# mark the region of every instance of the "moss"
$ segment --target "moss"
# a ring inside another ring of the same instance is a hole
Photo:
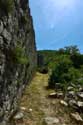
[[[8,14],[9,13],[11,13],[14,7],[14,1],[12,0],[0,0],[0,11],[2,11]]]
[[[13,50],[12,52],[13,62],[17,64],[25,64],[25,65],[29,64],[29,60],[27,55],[26,54],[24,49],[21,45],[17,45]]]
[[[27,15],[23,15],[21,18],[21,23],[25,25],[27,24],[28,20]]]

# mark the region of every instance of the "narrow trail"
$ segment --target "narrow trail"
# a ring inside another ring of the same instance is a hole
[[[55,117],[59,119],[59,123],[55,124],[52,125],[80,125],[82,124],[77,124],[73,121],[72,120],[69,115],[69,111],[68,108],[63,107],[60,103],[60,99],[52,99],[48,98],[49,93],[54,91],[50,90],[46,90],[46,86],[48,85],[48,74],[44,74],[36,73],[36,75],[32,81],[30,85],[30,86],[27,87],[24,93],[24,95],[21,100],[20,104],[20,108],[23,112],[24,113],[24,117],[22,121],[21,120],[19,124],[19,122],[15,125],[47,125],[44,121],[45,118],[48,117]]]

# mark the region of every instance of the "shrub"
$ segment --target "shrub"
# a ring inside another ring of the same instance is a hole
[[[21,45],[17,45],[12,52],[13,62],[19,64],[29,64],[29,62],[28,58],[25,53],[24,48],[21,47]]]
[[[80,71],[83,75],[83,65],[81,65],[80,67]]]
[[[0,0],[0,11],[3,11],[8,14],[9,13],[11,13],[13,9],[14,5],[14,1],[12,0]]]
[[[21,18],[21,23],[25,25],[26,23],[27,25],[28,20],[27,15],[23,15]]]
[[[78,84],[80,84],[83,88],[83,78],[82,78],[78,80]]]
[[[71,58],[71,59],[73,63],[74,67],[79,68],[80,68],[81,65],[83,65],[83,55],[81,54],[74,54],[76,55],[72,55]]]
[[[68,77],[67,73],[70,67],[72,67],[72,63],[70,59],[66,58],[64,58],[64,59],[59,61],[55,66],[55,67],[52,71],[52,73],[49,80],[49,85],[50,87],[54,87],[56,82],[64,82],[68,79],[69,81],[69,75]]]
[[[81,74],[79,70],[73,67],[69,69],[68,73],[70,76],[70,81],[73,81],[74,83],[80,78]]]
[[[80,70],[77,69],[72,66],[72,63],[70,59],[64,58],[66,59],[61,60],[56,66],[54,70],[52,70],[52,73],[49,80],[49,86],[53,88],[54,86],[55,88],[55,83],[61,83],[61,86],[64,87],[68,85],[72,82],[74,82],[75,85],[80,77],[81,79],[81,75]]]

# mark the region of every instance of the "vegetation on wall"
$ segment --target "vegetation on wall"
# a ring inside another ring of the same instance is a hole
[[[13,61],[13,62],[17,64],[25,64],[25,65],[29,64],[29,60],[26,54],[25,55],[25,51],[23,47],[19,44],[13,49],[12,53]]]
[[[12,11],[14,7],[14,0],[0,0],[0,11],[7,13],[7,14],[12,12]]]

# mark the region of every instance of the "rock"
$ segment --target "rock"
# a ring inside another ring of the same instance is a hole
[[[55,98],[61,98],[65,95],[61,92],[57,92],[57,94],[55,91],[54,93],[50,93],[48,97]]]
[[[1,34],[4,28],[3,23],[4,22],[0,21],[0,34]]]
[[[55,91],[54,93],[50,93],[48,97],[52,98],[56,98],[57,97],[57,93]]]
[[[29,111],[32,112],[33,111],[30,107]]]
[[[73,87],[75,87],[77,86],[73,83],[71,83],[72,88]]]
[[[24,107],[20,107],[20,111],[21,110],[25,111],[27,109]]]
[[[61,100],[60,103],[61,104],[65,106],[68,106],[68,103],[63,100]]]
[[[67,89],[68,91],[73,90],[73,87],[71,86],[70,85]]]
[[[83,88],[81,86],[79,89],[80,92],[83,92]]]
[[[61,83],[55,83],[55,89],[61,89]]]
[[[75,92],[73,91],[69,91],[68,93],[73,96],[75,95]]]
[[[51,125],[58,124],[59,123],[59,119],[55,117],[46,117],[44,120],[45,124],[47,125]]]
[[[22,112],[18,112],[14,117],[15,120],[18,120],[23,119],[24,115]]]
[[[5,119],[0,125],[7,125]]]
[[[61,98],[65,95],[61,92],[58,92],[57,94],[57,98]]]
[[[69,104],[72,105],[72,104],[76,104],[76,100],[72,100],[74,99],[70,100],[69,99]]]
[[[1,107],[0,109],[0,117],[2,117],[4,113],[3,109]]]
[[[3,48],[3,38],[4,37],[0,36],[0,40],[1,48]]]
[[[11,41],[12,37],[11,39],[11,34],[5,29],[4,29],[2,34],[5,39],[9,41]]]
[[[83,92],[79,92],[77,93],[78,97],[79,97],[83,99]]]
[[[68,104],[69,104],[70,107],[77,109],[77,104],[76,100],[69,100]]]
[[[49,96],[53,96],[57,94],[58,93],[52,92],[54,93],[50,93]]]
[[[79,101],[77,102],[77,106],[83,108],[83,102]]]
[[[76,96],[74,91],[70,91],[66,94],[67,98],[71,98],[70,99],[77,97]]]
[[[79,113],[75,112],[77,113],[72,113],[70,114],[73,119],[80,122],[83,122],[83,120],[81,116],[80,117]]]

